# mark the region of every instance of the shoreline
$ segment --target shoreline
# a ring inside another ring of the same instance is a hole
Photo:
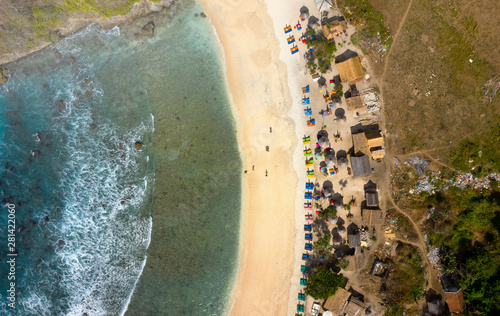
[[[224,61],[226,78],[236,124],[238,143],[243,164],[242,177],[242,204],[240,230],[239,264],[227,308],[227,313],[231,315],[259,314],[266,315],[286,315],[289,303],[288,297],[294,260],[295,222],[294,215],[296,192],[291,189],[298,180],[293,164],[293,156],[297,149],[296,122],[288,115],[292,109],[292,102],[288,87],[288,66],[279,58],[283,51],[275,32],[274,22],[269,15],[269,3],[261,0],[256,3],[235,3],[225,0],[212,1],[200,0],[219,41],[221,57]],[[266,153],[266,146],[271,148]]]

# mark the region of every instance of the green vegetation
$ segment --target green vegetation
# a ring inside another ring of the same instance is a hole
[[[382,47],[383,56],[389,51],[393,41],[392,37],[384,24],[383,14],[380,12],[375,12],[373,7],[368,0],[340,0],[338,3],[341,10],[346,19],[353,19],[353,23],[359,27],[360,31],[355,34],[357,35],[350,38],[354,45],[358,45],[361,43],[368,43],[379,42]]]
[[[314,248],[318,250],[320,254],[321,255],[325,256],[329,254],[330,254],[330,248],[331,250],[330,244],[332,237],[331,233],[327,230],[322,236],[318,238],[318,240],[314,242]]]
[[[324,219],[334,218],[337,214],[337,211],[335,205],[330,205],[325,209],[321,209],[318,215],[319,218]]]
[[[340,268],[345,270],[349,267],[350,261],[346,259],[340,259],[339,264]]]
[[[336,83],[335,86],[336,95],[334,96],[338,97],[342,97],[343,95],[343,86],[340,82],[339,80],[339,83]]]
[[[500,146],[495,146],[495,144],[500,144],[500,125],[498,125],[493,127],[478,137],[471,139],[466,139],[460,142],[459,146],[451,151],[451,163],[454,168],[467,172],[470,172],[476,176],[480,176],[494,172],[500,172]]]
[[[311,296],[317,300],[325,300],[329,297],[335,294],[338,288],[342,285],[344,281],[344,277],[334,272],[328,268],[324,266],[319,266],[311,277],[309,277],[305,291],[306,294]]]
[[[392,306],[386,311],[385,316],[399,316],[403,315],[404,311],[404,308],[400,306]]]
[[[472,189],[461,190],[456,188],[451,188],[447,191],[426,196],[422,204],[428,207],[432,206],[436,209],[430,220],[427,220],[425,228],[428,233],[430,243],[434,246],[444,250],[441,256],[441,262],[445,272],[456,275],[464,293],[465,300],[472,313],[489,314],[497,314],[500,310],[500,264],[500,241],[498,228],[500,224],[500,190],[496,189],[482,192],[477,192]]]
[[[35,36],[46,40],[50,40],[50,30],[55,27],[59,25],[61,21],[60,22],[59,16],[60,10],[56,7],[49,6],[51,7],[32,7],[31,10],[33,17],[33,31]]]
[[[405,244],[403,244],[398,247],[398,256],[395,258],[396,262],[387,280],[386,290],[387,292],[386,298],[387,297],[390,306],[400,306],[405,304],[409,304],[416,301],[424,292],[424,269],[422,265],[422,260],[419,254],[415,248]]]
[[[310,58],[306,65],[310,72],[314,73],[318,70],[322,73],[326,73],[330,66],[334,60],[334,54],[337,50],[336,46],[334,41],[328,41],[324,36],[317,34],[315,30],[312,28],[308,30],[308,37],[306,43],[308,48],[314,47],[314,54]],[[316,37],[311,40],[311,36]]]

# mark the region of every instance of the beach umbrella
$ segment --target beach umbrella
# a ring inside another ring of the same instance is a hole
[[[332,189],[325,189],[324,191],[324,195],[325,197],[329,197],[333,195],[333,193],[334,193]]]
[[[315,158],[319,160],[319,159],[323,159],[322,158],[321,152],[317,152],[314,154]]]
[[[328,138],[323,136],[318,142],[321,147],[324,148],[328,147],[329,145],[329,140]]]
[[[338,165],[341,167],[347,167],[348,165],[348,161],[346,157],[341,157],[343,158],[338,159]]]
[[[330,223],[335,225],[336,223],[337,225],[338,217],[336,216],[334,217],[329,219]]]
[[[330,167],[334,167],[336,162],[336,160],[335,156],[330,154],[331,155],[327,155],[325,159],[325,163]]]
[[[301,19],[304,20],[308,19],[309,17],[309,13],[306,11],[305,11],[301,13]]]
[[[339,234],[344,234],[346,231],[345,227],[343,226],[338,226],[337,231]]]
[[[328,171],[326,167],[321,167],[321,169],[320,170],[323,175],[328,175]]]
[[[332,239],[334,245],[340,245],[342,241],[342,240],[341,236],[337,234],[338,235],[335,235]],[[324,313],[323,315],[325,315]]]

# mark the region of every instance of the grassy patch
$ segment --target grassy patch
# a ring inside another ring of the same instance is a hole
[[[384,18],[382,13],[375,11],[373,7],[368,0],[342,0],[337,2],[346,19],[351,20],[353,24],[357,25],[360,30],[357,34],[355,39],[350,40],[356,45],[363,44],[359,46],[366,48],[373,53],[383,56],[389,51],[393,41],[392,37],[384,24]]]

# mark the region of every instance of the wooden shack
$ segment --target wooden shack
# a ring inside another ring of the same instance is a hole
[[[340,20],[336,20],[331,22],[325,23],[322,26],[323,35],[329,40],[333,40],[335,36],[342,33],[347,30],[347,24],[345,20],[339,21]]]

